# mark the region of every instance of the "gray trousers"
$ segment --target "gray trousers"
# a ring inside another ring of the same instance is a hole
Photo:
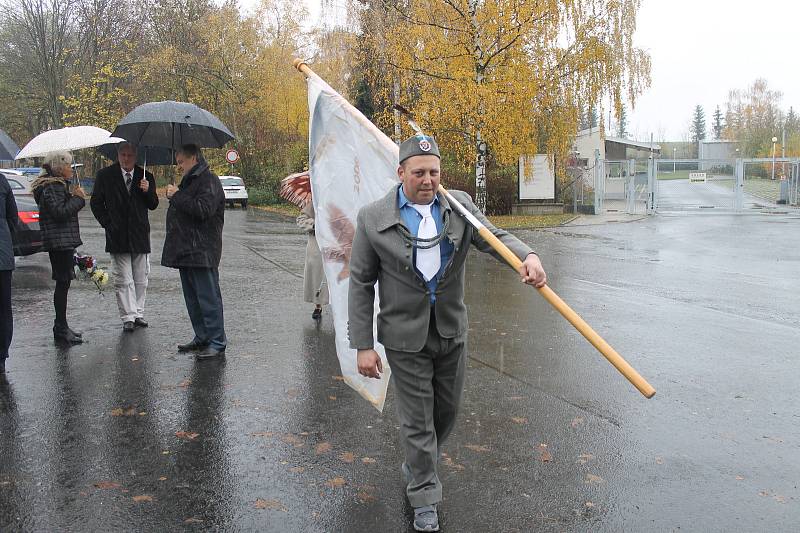
[[[438,462],[442,447],[454,426],[461,399],[464,382],[466,357],[466,334],[456,339],[444,339],[439,336],[432,313],[427,339],[422,351],[414,353],[402,352],[385,349],[395,385],[397,409],[405,460],[410,468],[412,478],[405,491],[413,508],[439,503],[442,498],[442,487],[438,475]]]

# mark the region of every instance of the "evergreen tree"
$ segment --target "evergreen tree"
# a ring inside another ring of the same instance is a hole
[[[705,114],[701,105],[697,105],[695,108],[691,125],[692,142],[696,143],[705,139],[706,137],[706,129]]]
[[[785,120],[785,128],[787,137],[795,133],[800,132],[800,117],[794,112],[793,107],[790,107]]]
[[[627,134],[626,128],[627,126],[627,118],[625,108],[624,106],[621,106],[617,119],[617,136],[621,138],[625,138]]]
[[[714,136],[714,139],[719,140],[722,138],[723,124],[723,115],[718,104],[713,116],[713,123],[712,127]]]

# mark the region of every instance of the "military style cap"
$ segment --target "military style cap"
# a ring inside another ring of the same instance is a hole
[[[422,134],[417,134],[405,140],[400,146],[399,151],[399,163],[413,156],[424,155],[434,155],[440,158],[439,150],[435,140],[430,136]]]

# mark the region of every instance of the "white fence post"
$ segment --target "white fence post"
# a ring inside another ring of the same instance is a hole
[[[735,190],[734,209],[737,211],[741,211],[743,207],[744,164],[742,158],[737,158],[735,168]]]

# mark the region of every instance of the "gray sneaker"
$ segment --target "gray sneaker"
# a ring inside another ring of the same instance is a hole
[[[434,504],[428,506],[414,508],[414,520],[413,524],[415,531],[428,532],[435,532],[440,531],[437,508]]]

